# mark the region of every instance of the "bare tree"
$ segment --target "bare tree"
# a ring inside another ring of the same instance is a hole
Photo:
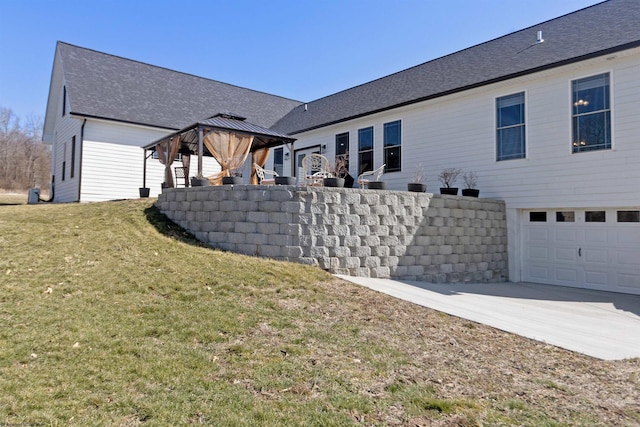
[[[34,116],[27,117],[26,125],[21,125],[20,120],[11,109],[0,107],[0,188],[7,190],[25,190],[31,187],[39,187],[45,190],[49,189],[50,167],[50,147],[41,142],[43,124],[41,118]]]

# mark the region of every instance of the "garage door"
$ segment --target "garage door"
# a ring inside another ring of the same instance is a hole
[[[523,239],[523,281],[594,289],[636,294],[640,294],[640,209],[595,209],[593,210],[540,210],[524,212]]]

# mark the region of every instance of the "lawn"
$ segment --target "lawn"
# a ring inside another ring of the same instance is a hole
[[[9,205],[0,201],[0,425],[107,426],[174,426],[185,425],[260,426],[296,425],[313,426],[385,425],[422,426],[640,426],[640,359],[610,362],[596,360],[395,299],[337,279],[316,268],[232,254],[204,247],[171,223],[153,207],[151,200],[59,205]]]

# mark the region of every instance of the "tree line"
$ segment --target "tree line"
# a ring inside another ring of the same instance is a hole
[[[23,191],[35,186],[44,190],[49,190],[50,180],[50,169],[51,155],[50,146],[41,142],[43,127],[43,121],[41,117],[29,116],[23,125],[10,108],[0,107],[0,189],[14,191]]]

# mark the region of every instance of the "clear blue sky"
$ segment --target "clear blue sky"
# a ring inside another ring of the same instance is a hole
[[[600,0],[242,0],[38,0],[0,0],[0,107],[11,108],[21,119],[33,114],[44,118],[56,40],[152,64],[302,101],[310,101],[600,2]]]

